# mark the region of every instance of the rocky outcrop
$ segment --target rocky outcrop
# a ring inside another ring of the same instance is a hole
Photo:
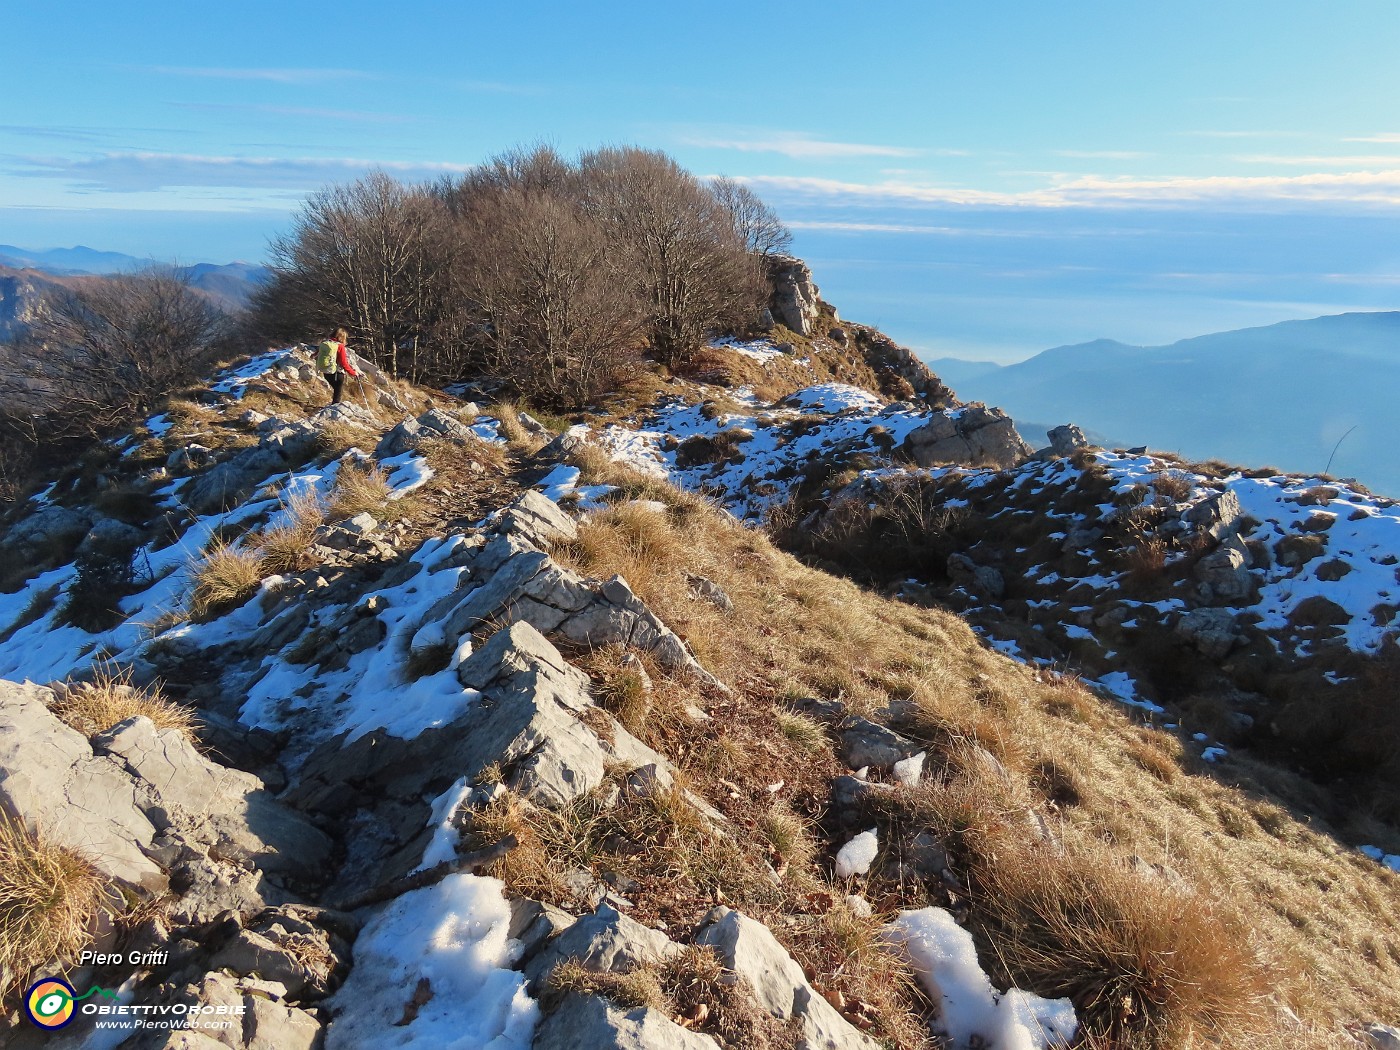
[[[907,455],[920,466],[927,467],[952,463],[1009,468],[1029,457],[1032,451],[1016,431],[1014,423],[1002,410],[975,403],[963,408],[936,414],[923,426],[909,433],[903,447]]]
[[[802,336],[810,336],[815,332],[819,316],[819,291],[813,280],[810,268],[799,259],[789,256],[774,256],[769,259],[768,270],[772,290],[770,308],[775,319]]]
[[[1245,639],[1238,623],[1238,616],[1233,610],[1221,608],[1198,608],[1184,613],[1178,621],[1174,629],[1178,636],[1190,642],[1202,655],[1212,659],[1221,659]]]
[[[376,456],[381,459],[392,457],[416,449],[422,442],[430,440],[447,440],[462,444],[475,436],[467,424],[438,408],[433,408],[412,419],[405,420],[394,427],[380,440],[375,450]]]
[[[456,670],[459,681],[482,696],[460,719],[407,740],[373,732],[347,744],[335,738],[310,757],[290,797],[313,809],[341,812],[386,796],[411,802],[435,794],[460,777],[474,778],[488,765],[497,764],[504,769],[506,784],[538,805],[558,807],[600,786],[607,766],[614,763],[632,769],[653,764],[668,784],[670,764],[591,703],[588,679],[527,621],[519,620],[498,632]],[[607,726],[601,736],[590,725]]]
[[[1198,582],[1198,594],[1203,604],[1246,604],[1254,592],[1256,584],[1250,572],[1251,560],[1250,553],[1244,541],[1237,535],[1231,535],[1217,549],[1200,560],[1195,567],[1194,574]]]
[[[244,499],[259,485],[276,475],[304,462],[313,454],[320,429],[308,422],[298,422],[262,436],[258,445],[240,452],[196,476],[182,495],[187,506],[196,514],[207,514],[228,509]]]
[[[1047,435],[1051,443],[1050,447],[1054,454],[1061,456],[1067,456],[1080,449],[1091,446],[1080,427],[1074,424],[1065,424],[1051,429]]]
[[[661,932],[650,929],[605,904],[599,906],[593,914],[582,917],[553,939],[548,946],[526,965],[525,972],[532,990],[538,992],[558,965],[569,960],[597,973],[624,973],[640,968],[655,966],[679,955],[683,949]]]
[[[83,735],[59,721],[48,708],[55,701],[52,691],[40,687],[0,682],[0,807],[49,841],[87,855],[101,872],[116,882],[150,896],[166,891],[169,882],[164,871],[149,857],[157,830],[138,801],[138,786],[116,759],[96,752]]]
[[[6,531],[3,540],[3,547],[23,562],[42,561],[46,555],[65,556],[73,552],[92,526],[94,515],[86,510],[55,505],[46,507],[19,520]]]
[[[896,377],[906,383],[925,404],[936,409],[946,408],[955,403],[953,393],[941,379],[931,371],[912,349],[903,346],[876,329],[863,325],[851,324],[847,326],[855,333],[855,343],[867,362],[881,380],[883,391],[887,377]],[[841,328],[832,332],[833,339],[839,331],[842,337],[838,342],[844,341],[845,333]]]
[[[452,643],[486,623],[528,622],[541,632],[590,648],[615,643],[651,652],[664,667],[689,672],[707,683],[718,684],[697,662],[681,640],[635,594],[620,575],[603,581],[585,578],[561,566],[535,545],[572,539],[576,533],[573,521],[540,493],[528,492],[503,511],[494,536],[476,536],[456,562],[464,570],[456,592],[432,608],[414,637],[411,647],[416,651]]]
[[[50,841],[81,853],[112,880],[143,895],[161,893],[176,883],[184,899],[174,910],[190,921],[206,921],[233,903],[262,908],[267,895],[285,899],[284,886],[319,882],[331,853],[331,841],[304,818],[276,802],[256,776],[212,763],[175,729],[157,729],[147,717],[130,717],[90,741],[50,713],[56,698],[52,689],[4,682],[0,684],[0,806]]]

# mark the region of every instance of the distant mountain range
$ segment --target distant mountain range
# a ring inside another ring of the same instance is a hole
[[[116,252],[100,251],[83,246],[37,251],[0,244],[0,342],[13,338],[32,315],[35,303],[44,292],[59,284],[74,284],[73,278],[108,276],[134,272],[161,263]],[[256,288],[270,278],[268,267],[240,262],[227,264],[200,263],[175,267],[189,277],[191,285],[222,309],[232,312],[243,308]]]
[[[1141,347],[1105,340],[1053,348],[1012,366],[948,358],[928,361],[931,368],[965,400],[980,400],[1006,409],[1031,444],[1045,444],[1044,427],[1072,421],[1118,447],[1144,445],[1196,459],[1217,458],[1247,466],[1272,465],[1291,472],[1323,472],[1331,459],[1331,474],[1356,478],[1380,493],[1400,497],[1400,459],[1395,450],[1400,401],[1400,311],[1335,315],[1196,337],[1165,346]]]

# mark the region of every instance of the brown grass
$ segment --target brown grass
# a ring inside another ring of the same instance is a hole
[[[166,698],[158,686],[139,688],[133,685],[130,671],[101,673],[91,682],[69,682],[51,707],[53,713],[66,724],[89,737],[96,735],[131,717],[144,716],[150,719],[158,729],[174,729],[194,743],[196,723],[192,709]]]
[[[313,567],[317,560],[310,552],[315,532],[325,521],[326,509],[315,491],[304,489],[282,500],[287,520],[284,524],[263,531],[251,539],[251,545],[261,559],[260,575],[295,573]]]
[[[1400,903],[1396,878],[1268,800],[1251,801],[1233,787],[1182,769],[1176,739],[1138,726],[1067,678],[1019,666],[983,648],[964,622],[949,614],[883,600],[843,580],[803,567],[758,535],[718,516],[703,503],[586,452],[580,459],[597,480],[619,481],[668,503],[664,515],[621,506],[583,521],[579,541],[558,548],[555,555],[589,575],[623,574],[646,602],[687,641],[705,666],[737,690],[728,703],[696,698],[724,723],[673,733],[653,717],[641,728],[644,739],[680,764],[707,796],[763,843],[775,868],[783,859],[777,845],[791,828],[763,826],[771,802],[764,785],[786,775],[793,813],[804,818],[822,811],[834,762],[828,749],[809,755],[784,733],[778,716],[784,697],[839,696],[857,711],[885,720],[896,705],[898,726],[930,745],[930,769],[946,769],[937,810],[915,809],[963,842],[955,875],[1002,895],[1005,907],[974,910],[989,958],[1002,958],[1001,980],[1021,980],[1042,994],[1068,988],[1088,1006],[1100,1045],[1167,1045],[1185,1030],[1230,1046],[1285,1046],[1293,1038],[1273,1011],[1275,1002],[1290,1005],[1322,1046],[1342,1021],[1357,1017],[1400,1018],[1400,960],[1364,947],[1372,936],[1400,940]],[[1127,867],[1132,856],[1171,868],[1207,890],[1187,906]],[[735,603],[732,617],[689,599],[685,572],[714,579]],[[1027,809],[1047,813],[1064,855],[1028,845]],[[824,972],[822,945],[801,943],[781,922],[774,928],[812,973]],[[924,907],[928,890],[875,882],[892,907]],[[817,858],[804,875],[817,881],[831,842],[817,829]],[[783,908],[784,890],[776,900],[751,899],[745,907],[760,917]],[[999,761],[969,763],[973,743]],[[911,816],[883,814],[896,836]],[[1067,776],[1047,781],[1047,756]],[[1131,955],[1139,961],[1118,970],[1108,962]],[[666,921],[693,921],[694,916],[671,909]],[[802,874],[794,861],[784,885]],[[1070,969],[1083,975],[1071,989]]]
[[[24,988],[36,975],[64,970],[76,962],[78,951],[90,945],[99,911],[112,900],[107,879],[82,856],[35,835],[7,815],[0,814],[0,980],[0,996]]]
[[[363,512],[381,512],[388,502],[391,490],[386,473],[378,465],[368,469],[345,462],[337,473],[335,485],[330,494],[326,511],[326,520],[333,522],[343,521]]]
[[[243,546],[233,546],[215,538],[206,550],[202,558],[193,569],[194,586],[188,600],[188,606],[191,616],[198,621],[222,614],[248,598],[266,574],[262,558],[255,548]]]

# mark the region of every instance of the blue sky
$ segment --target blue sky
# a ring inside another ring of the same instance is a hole
[[[77,244],[183,261],[257,259],[307,193],[378,165],[410,181],[461,169],[513,145],[545,140],[566,151],[628,141],[668,150],[696,173],[744,177],[790,221],[826,295],[854,319],[875,323],[928,353],[1017,358],[1055,344],[1102,336],[1146,343],[1318,313],[1393,307],[1400,275],[1400,5],[1393,2],[1177,2],[769,4],[293,3],[226,5],[73,3],[10,5],[3,18],[7,105],[0,119],[0,241],[37,249]]]

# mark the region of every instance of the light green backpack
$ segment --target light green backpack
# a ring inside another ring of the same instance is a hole
[[[319,344],[317,352],[317,368],[323,373],[331,373],[339,371],[337,355],[339,344],[332,340],[326,340]]]

